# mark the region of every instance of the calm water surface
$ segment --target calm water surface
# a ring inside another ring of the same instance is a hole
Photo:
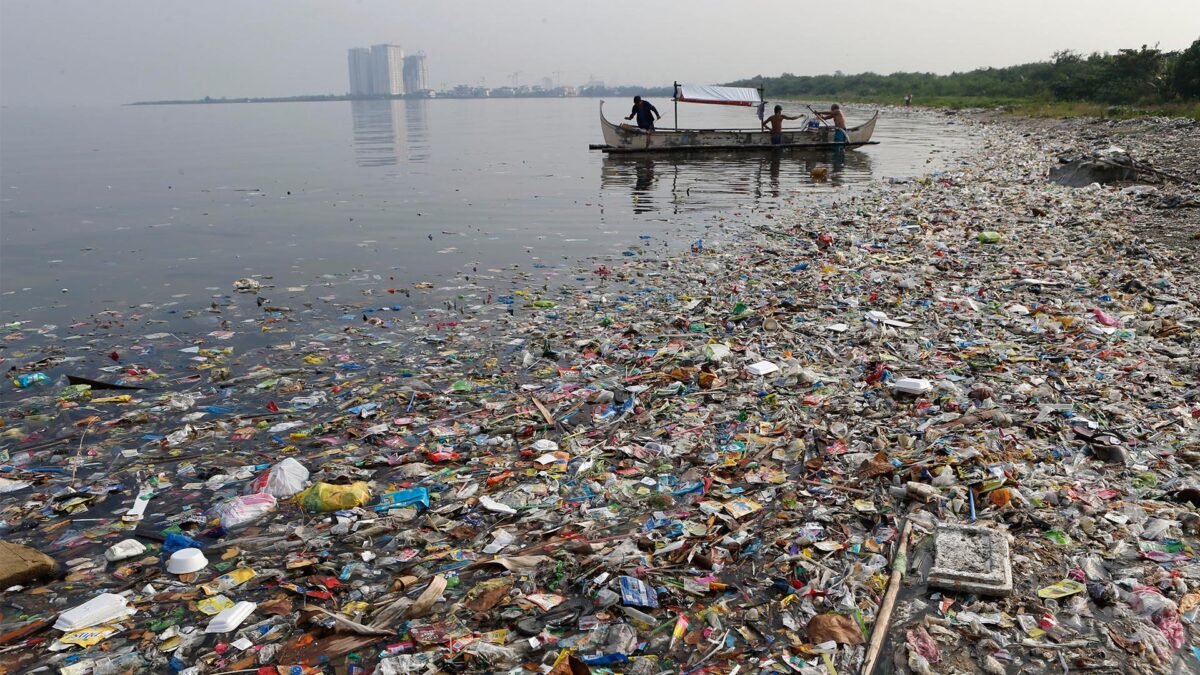
[[[718,212],[749,207],[770,208],[799,193],[820,199],[849,194],[878,180],[952,168],[952,153],[973,140],[952,118],[885,111],[875,133],[881,145],[846,153],[842,160],[828,153],[608,156],[587,147],[601,141],[596,99],[521,99],[218,105],[0,111],[0,315],[5,321],[68,322],[105,310],[147,305],[203,306],[211,295],[227,293],[234,278],[267,274],[277,286],[319,286],[330,279],[365,273],[394,278],[396,286],[446,279],[462,271],[515,266],[549,270],[566,259],[608,254],[692,235]],[[680,111],[685,126],[755,126],[757,120],[749,109],[692,105]],[[610,120],[627,113],[627,100],[609,102]],[[829,180],[816,182],[809,173],[818,166],[830,169]],[[867,120],[871,111],[849,109],[851,124]],[[671,103],[660,100],[664,126],[671,125]]]

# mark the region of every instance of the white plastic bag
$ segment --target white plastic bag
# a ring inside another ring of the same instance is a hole
[[[310,474],[308,470],[298,461],[289,457],[274,465],[254,479],[247,487],[246,494],[266,493],[276,498],[288,498],[300,492],[306,487]]]
[[[706,359],[711,362],[718,363],[732,357],[732,352],[730,348],[725,345],[716,343],[704,345],[703,352]]]
[[[231,500],[212,507],[209,512],[210,517],[219,518],[222,527],[228,530],[249,523],[270,512],[276,508],[277,501],[275,497],[266,493],[262,493],[236,497]]]

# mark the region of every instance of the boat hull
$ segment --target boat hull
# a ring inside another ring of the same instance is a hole
[[[845,142],[835,138],[835,130],[828,126],[814,131],[800,130],[783,130],[783,144],[772,144],[770,132],[752,129],[657,129],[650,134],[630,124],[614,124],[604,117],[602,100],[600,113],[604,144],[600,149],[611,153],[711,149],[734,150],[768,150],[782,147],[789,148],[828,149],[852,148],[870,144],[878,113],[865,123],[847,130]]]

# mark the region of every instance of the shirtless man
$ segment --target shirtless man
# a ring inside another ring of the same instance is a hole
[[[784,120],[796,120],[801,118],[798,116],[788,116],[783,114],[781,105],[774,106],[774,114],[762,121],[762,126],[765,130],[770,122],[771,139],[772,145],[783,145],[783,136],[782,129]]]
[[[840,106],[836,103],[831,105],[830,111],[814,111],[821,119],[828,120],[832,120],[835,128],[844,130],[847,129],[846,119],[841,111]]]

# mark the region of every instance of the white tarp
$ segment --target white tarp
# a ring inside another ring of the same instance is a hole
[[[758,105],[761,101],[759,91],[753,88],[727,87],[708,85],[683,84],[678,86],[675,99],[686,102],[749,106]]]

